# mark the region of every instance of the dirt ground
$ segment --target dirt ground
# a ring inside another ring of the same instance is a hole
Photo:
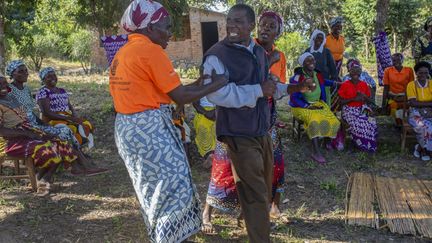
[[[110,169],[110,173],[92,177],[75,177],[65,171],[59,172],[55,179],[58,189],[49,196],[43,198],[37,197],[29,191],[28,181],[0,181],[0,242],[147,242],[146,232],[132,186],[126,170],[117,153],[113,136],[114,112],[113,114],[105,76],[79,77],[60,77],[60,85],[73,93],[72,101],[83,115],[91,119],[97,128],[95,138],[97,148],[90,153],[94,161],[99,165]],[[391,177],[432,179],[431,166],[412,157],[413,139],[408,142],[408,151],[400,152],[400,132],[393,127],[391,119],[379,116],[379,149],[375,156],[357,152],[348,145],[346,150],[341,152],[324,151],[329,163],[325,165],[319,165],[309,159],[310,142],[304,135],[299,142],[291,137],[291,115],[285,99],[279,102],[280,119],[289,125],[281,131],[286,165],[286,181],[281,208],[283,215],[277,222],[278,226],[271,236],[274,242],[430,242],[430,240],[412,236],[404,236],[391,233],[386,229],[378,230],[361,227],[348,226],[344,223],[345,189],[349,174],[358,171],[363,171]],[[215,237],[199,234],[191,239],[196,242],[247,242],[246,233],[236,226],[236,215],[224,214],[215,212],[213,221],[218,233]],[[192,158],[191,163],[193,176],[202,200],[204,202],[211,170],[204,168],[193,144],[191,150]],[[189,120],[193,113],[192,106],[186,106]],[[38,82],[32,81],[29,86],[38,89]]]

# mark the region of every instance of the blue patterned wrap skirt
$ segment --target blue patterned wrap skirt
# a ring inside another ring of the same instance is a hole
[[[200,203],[196,189],[192,182],[191,172],[181,139],[177,136],[175,127],[171,119],[171,111],[167,105],[159,109],[149,110],[139,113],[127,115],[117,114],[115,125],[115,138],[118,151],[126,166],[139,201],[147,230],[151,242],[179,242],[183,241],[200,230],[202,220]]]

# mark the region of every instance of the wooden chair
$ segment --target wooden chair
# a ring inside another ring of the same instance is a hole
[[[32,158],[19,158],[7,156],[0,156],[0,180],[15,179],[24,179],[28,178],[30,180],[31,186],[34,191],[37,191],[37,184],[35,170],[34,166],[34,162]],[[14,168],[14,171],[15,175],[8,176],[2,175],[4,164],[7,161],[11,161]],[[25,168],[21,168],[20,165],[21,161],[25,166]],[[27,174],[25,174],[21,173],[25,170],[26,170]]]
[[[304,131],[303,125],[303,121],[299,120],[293,116],[292,117],[292,138],[298,140],[296,141],[300,141],[302,134]]]
[[[406,145],[406,139],[409,138],[416,138],[415,133],[411,125],[408,123],[409,107],[408,103],[405,96],[405,100],[403,103],[403,115],[401,133],[401,151],[402,153],[405,149]]]

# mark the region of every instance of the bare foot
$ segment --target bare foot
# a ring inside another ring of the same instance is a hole
[[[245,221],[244,221],[242,213],[240,213],[240,214],[237,218],[237,226],[242,229],[245,229],[246,227]]]
[[[50,183],[42,179],[43,180],[38,181],[37,184],[37,190],[36,195],[42,197],[49,195],[51,186]]]
[[[274,219],[278,219],[280,217],[281,213],[278,207],[275,203],[272,203],[271,209],[270,212],[270,217]]]
[[[216,234],[216,232],[211,222],[211,219],[212,207],[207,203],[206,202],[202,217],[203,219],[203,224],[201,230],[204,234],[208,234],[211,235]]]

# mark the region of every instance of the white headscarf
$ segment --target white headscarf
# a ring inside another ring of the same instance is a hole
[[[308,58],[309,56],[313,57],[313,56],[310,52],[306,52],[302,54],[298,59],[299,64],[302,66],[303,66],[303,64],[307,57]]]
[[[147,27],[149,23],[156,23],[164,18],[169,16],[167,10],[159,3],[155,1],[149,0],[133,0],[125,11],[122,17],[121,21],[121,25],[128,33],[133,32],[139,29],[143,29]]]
[[[315,29],[312,34],[310,40],[310,53],[318,52],[321,53],[323,52],[324,46],[326,42],[325,33],[322,31],[318,29]],[[315,40],[317,36],[317,35],[322,34],[323,38],[323,41],[321,45],[318,49],[315,50],[314,48],[315,44]]]

